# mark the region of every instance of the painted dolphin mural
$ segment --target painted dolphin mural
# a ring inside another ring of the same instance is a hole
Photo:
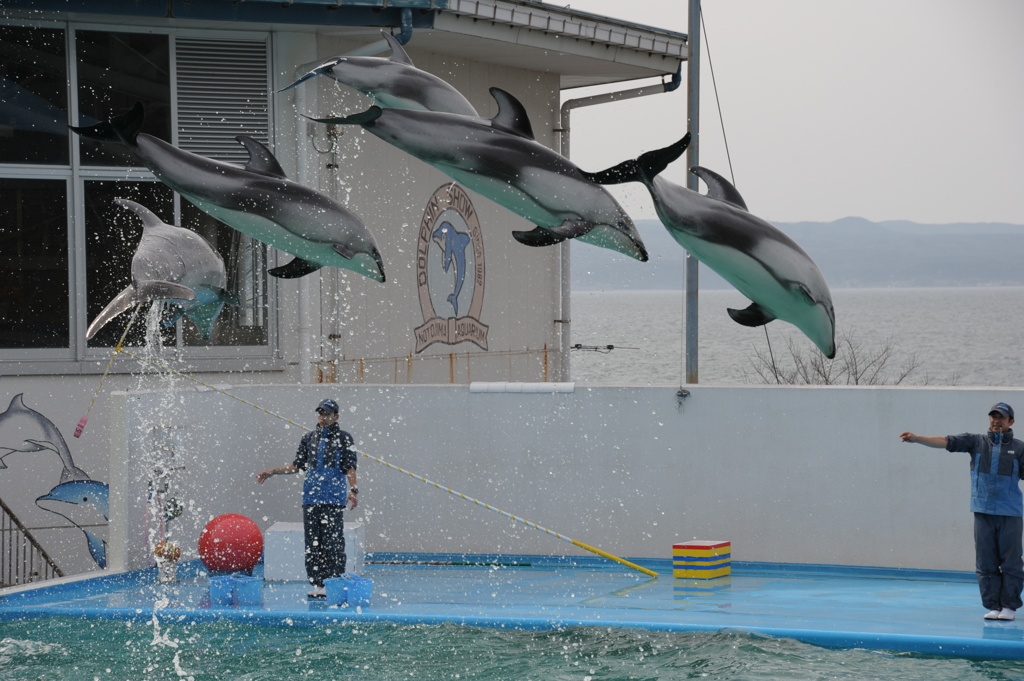
[[[214,218],[255,239],[296,256],[291,262],[268,271],[273,277],[298,278],[326,266],[348,269],[381,282],[385,280],[383,264],[375,239],[360,218],[326,195],[289,180],[277,160],[265,146],[246,136],[235,137],[249,151],[249,160],[245,167],[209,159],[177,148],[155,137],[140,132],[144,117],[144,107],[138,102],[130,112],[90,127],[69,127],[78,134],[89,139],[125,145],[157,178]]]
[[[776,227],[750,213],[736,188],[720,175],[698,165],[689,170],[708,185],[708,195],[703,195],[661,178],[658,174],[685,151],[691,138],[688,134],[678,142],[666,148],[649,152],[604,171],[586,175],[596,183],[611,184],[632,181],[642,182],[649,190],[662,223],[677,242],[729,282],[753,303],[743,310],[728,309],[729,315],[739,324],[755,327],[779,318],[796,326],[830,359],[835,356],[835,316],[829,288],[819,268],[801,247]]]
[[[531,232],[512,232],[517,241],[529,246],[548,246],[572,238],[616,251],[642,261],[648,260],[645,247],[631,219],[607,190],[588,180],[572,162],[535,141],[526,110],[520,102],[504,90],[492,87],[489,92],[498,104],[499,112],[492,120],[440,112],[386,109],[375,106],[364,112],[347,117],[314,119],[321,123],[359,125],[372,134],[440,170],[462,184],[537,225]]]
[[[5,412],[0,413],[0,469],[9,468],[2,459],[14,452],[30,452],[51,451],[58,455],[63,465],[60,479],[61,483],[82,480],[89,480],[89,474],[75,466],[73,459],[65,441],[57,427],[43,415],[25,406],[22,393],[14,396]]]
[[[219,254],[200,236],[191,230],[166,224],[148,209],[133,201],[117,198],[113,202],[139,216],[143,224],[143,234],[132,260],[131,269],[131,284],[113,299],[92,322],[87,331],[87,340],[91,338],[112,319],[141,301],[166,300],[176,305],[179,311],[177,316],[164,324],[170,326],[184,313],[193,321],[203,339],[209,339],[214,321],[225,303],[238,305],[237,297],[225,290],[226,280],[225,266]]]
[[[392,52],[389,58],[363,56],[339,56],[328,59],[284,89],[289,89],[317,75],[325,75],[370,97],[378,107],[443,112],[476,117],[478,113],[465,97],[447,82],[425,71],[416,68],[400,43],[389,33],[382,30],[382,35],[389,45]]]
[[[454,265],[455,269],[455,282],[453,292],[446,298],[452,306],[456,317],[458,317],[458,298],[463,287],[466,273],[466,248],[472,243],[469,234],[458,232],[449,222],[443,221],[432,234],[432,238],[443,251],[442,262],[445,273]]]
[[[106,567],[105,555],[108,538],[109,508],[109,489],[107,484],[91,480],[66,482],[55,487],[46,495],[36,499],[37,506],[67,519],[84,533],[90,554],[101,569]]]

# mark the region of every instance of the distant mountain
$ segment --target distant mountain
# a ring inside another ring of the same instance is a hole
[[[1013,286],[1024,286],[1024,225],[989,223],[920,224],[907,221],[872,222],[855,216],[828,222],[773,223],[796,241],[817,262],[831,288]],[[576,242],[571,245],[571,277],[573,290],[682,290],[685,253],[658,220],[640,220],[636,224],[650,255],[650,262],[640,263],[615,252]],[[706,266],[700,266],[699,283],[701,289],[722,289],[732,287]]]

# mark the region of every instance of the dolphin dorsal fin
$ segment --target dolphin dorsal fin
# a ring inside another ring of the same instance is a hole
[[[249,153],[249,160],[244,167],[252,172],[275,177],[286,178],[286,174],[276,159],[266,146],[248,136],[241,135],[234,138],[246,148]]]
[[[18,410],[26,411],[29,409],[24,405],[23,398],[23,393],[19,393],[13,397],[10,403],[7,411]]]
[[[147,208],[131,200],[120,198],[115,198],[113,202],[122,207],[135,213],[142,221],[144,229],[164,225],[165,223],[151,211]]]
[[[738,191],[730,182],[720,175],[715,172],[700,166],[693,166],[689,171],[703,180],[708,186],[708,197],[726,202],[747,211],[748,210],[744,200]]]
[[[488,90],[498,105],[498,114],[491,119],[491,126],[527,139],[534,140],[532,128],[526,109],[516,98],[507,92],[497,87],[492,87]]]
[[[387,41],[392,52],[390,59],[393,62],[414,66],[413,62],[397,39],[386,31],[382,31],[383,38]]]

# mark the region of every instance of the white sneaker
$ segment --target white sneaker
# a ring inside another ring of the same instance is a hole
[[[998,614],[998,619],[1006,621],[1013,621],[1015,618],[1015,611],[1011,609],[1007,608],[1003,608]]]
[[[1001,610],[992,610],[984,615],[984,619],[989,620],[995,620],[1000,618]]]
[[[307,595],[308,598],[326,598],[326,589],[322,586],[314,587]]]

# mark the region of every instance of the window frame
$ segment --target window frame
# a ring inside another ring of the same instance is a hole
[[[70,165],[0,163],[0,178],[63,180],[67,188],[68,239],[69,339],[66,348],[0,348],[0,373],[10,375],[92,374],[105,372],[111,359],[112,347],[89,347],[85,335],[88,324],[86,285],[85,183],[94,180],[158,181],[151,171],[143,167],[82,165],[77,134],[68,136]],[[268,137],[273,152],[276,139],[272,31],[237,31],[128,25],[121,23],[13,19],[0,22],[4,25],[63,30],[66,45],[68,114],[70,121],[78,121],[78,64],[75,35],[78,30],[167,35],[170,70],[171,144],[179,145],[177,58],[176,41],[178,37],[264,41],[266,45]],[[176,325],[176,344],[163,348],[164,356],[173,357],[177,365],[193,371],[278,371],[286,369],[279,345],[279,292],[276,279],[267,275],[267,345],[240,345],[206,346],[185,344],[180,319]],[[119,357],[110,367],[111,373],[128,373],[139,370],[137,362],[129,357]],[[277,266],[279,257],[277,249],[267,246],[267,269]],[[181,224],[181,196],[174,192],[175,223]]]

